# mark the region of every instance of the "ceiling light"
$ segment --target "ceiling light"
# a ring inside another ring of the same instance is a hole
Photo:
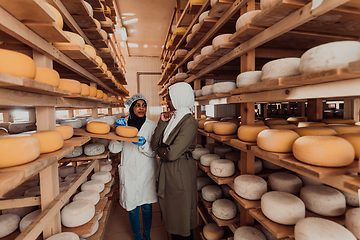
[[[146,44],[143,45],[144,48],[148,48],[148,45]]]
[[[121,38],[123,41],[127,41],[127,35],[126,28],[124,27],[120,27],[119,30]]]
[[[121,40],[120,45],[121,47],[125,47],[125,43],[122,41]]]
[[[134,16],[136,14],[134,13],[124,13],[121,15],[126,16]]]
[[[134,43],[128,43],[128,47],[133,48],[138,48],[138,44]]]
[[[123,25],[130,24],[138,22],[138,18],[132,18],[134,19],[127,20],[123,22],[125,24]]]

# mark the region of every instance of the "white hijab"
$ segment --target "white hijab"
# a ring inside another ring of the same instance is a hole
[[[169,87],[169,95],[173,105],[175,109],[175,111],[166,128],[164,132],[163,143],[164,141],[165,143],[169,136],[172,131],[186,114],[192,113],[190,109],[194,106],[194,95],[192,87],[187,83],[183,82],[181,82],[173,85]]]

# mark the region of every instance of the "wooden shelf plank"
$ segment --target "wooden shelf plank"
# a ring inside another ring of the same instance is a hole
[[[228,93],[230,94],[224,93],[226,94],[214,94],[202,96],[195,99],[196,101],[207,100],[222,98],[230,97],[233,94]]]
[[[217,19],[206,18],[203,20],[204,21],[200,23],[200,27],[197,32],[201,33],[205,33],[211,29],[216,23],[219,20]]]
[[[63,45],[54,43],[53,45],[59,50],[69,57],[69,58],[74,59],[89,60],[90,58],[90,57],[79,45],[71,44]]]
[[[199,214],[203,220],[205,224],[208,224],[214,221],[212,219],[209,215],[205,207],[201,205],[198,204],[197,206],[197,210]]]
[[[103,39],[99,39],[97,40],[93,39],[89,41],[91,41],[91,42],[94,46],[94,47],[98,49],[99,48],[106,48],[108,47],[107,42]]]
[[[220,227],[233,225],[239,222],[240,222],[240,213],[236,213],[238,214],[233,218],[229,220],[225,220],[217,218],[213,213],[210,213],[210,214],[213,219],[217,224],[219,227],[220,225]]]
[[[242,151],[245,151],[250,150],[251,146],[254,146],[258,144],[254,143],[242,141],[239,139],[232,139],[231,138],[229,146],[230,144],[233,147]]]
[[[106,17],[103,9],[99,8],[101,9],[93,9],[93,17],[97,19],[99,21],[106,21]]]
[[[210,213],[212,212],[212,202],[207,201],[202,198],[201,191],[199,191],[198,194],[198,200],[199,198],[207,210],[209,214]]]
[[[236,46],[223,46],[221,45],[214,49],[214,51],[210,54],[208,55],[211,57],[221,57],[232,51],[235,47]]]
[[[259,200],[248,200],[243,198],[236,194],[234,190],[230,190],[230,195],[246,209],[260,208],[261,206],[261,201]]]
[[[358,191],[360,188],[360,177],[358,176],[354,176],[350,175],[349,178],[344,181],[344,187],[352,190],[353,191],[358,192]]]
[[[229,183],[233,183],[235,178],[240,175],[240,172],[235,172],[232,176],[228,177],[219,177],[215,176],[210,172],[207,173],[209,177],[215,181],[218,185],[229,184]]]
[[[79,14],[79,13],[76,15],[72,15],[72,16],[76,22],[79,26],[80,28],[85,29],[92,29],[97,27],[95,21],[94,23],[94,19],[88,14],[87,15],[83,14]],[[86,10],[87,12],[87,9]]]
[[[73,94],[70,96],[66,96],[66,98],[70,98],[79,99],[90,101],[98,102],[109,103],[107,100],[102,99],[94,97],[79,95],[81,94]]]
[[[204,3],[195,3],[197,2],[193,3],[190,5],[189,12],[190,15],[194,15],[198,13],[201,8],[203,4]]]
[[[110,209],[112,207],[113,201],[108,201],[107,205],[105,207],[103,212],[103,216],[99,221],[99,227],[96,233],[88,238],[86,239],[89,240],[96,240],[103,239],[105,232],[105,231],[109,217],[112,212]]]
[[[63,0],[61,1],[68,11],[73,17],[76,21],[75,17],[83,16],[87,17],[88,15],[90,18],[90,14],[87,9],[83,1],[79,0]],[[83,26],[78,25],[81,27]]]
[[[102,198],[106,196],[104,195],[107,195],[107,191],[111,188],[111,186],[114,182],[115,178],[113,176],[111,180],[109,181],[111,182],[106,183],[104,187],[104,190],[100,193],[100,197]]]
[[[101,29],[105,30],[108,34],[109,33],[114,34],[114,26],[111,24],[109,24],[101,23]]]
[[[185,46],[186,49],[190,49],[194,48],[197,43],[207,34],[205,33],[199,32],[195,32],[197,33],[194,33],[192,37],[189,41]]]
[[[95,134],[87,132],[86,131],[85,129],[74,129],[74,135],[87,136],[89,136],[93,138],[98,138],[111,139],[123,141],[136,142],[138,141],[138,137],[130,138],[121,137],[117,135],[113,132],[110,132],[106,134]]]
[[[217,17],[219,18],[224,15],[225,12],[231,7],[234,2],[234,0],[217,0],[213,6],[212,6],[210,11],[209,14],[210,17]]]
[[[222,142],[229,141],[232,139],[238,139],[238,136],[236,135],[219,135],[214,133],[210,133],[210,137],[214,139]]]
[[[93,8],[101,8],[102,7],[99,0],[87,0],[87,2],[91,4]]]
[[[206,173],[210,172],[210,167],[209,166],[205,166],[200,163],[199,162],[198,167],[204,171]]]
[[[85,136],[81,137],[73,137],[69,139],[64,141],[64,146],[81,146],[90,141],[91,139],[92,138],[88,136]]]
[[[208,65],[218,60],[220,58],[216,56],[215,57],[209,56],[211,55],[206,55],[205,58],[201,59],[198,63],[198,64],[203,65]]]
[[[198,131],[201,135],[209,137],[207,136],[210,136],[210,133],[207,132],[203,129],[198,128]]]
[[[105,152],[99,155],[93,156],[89,156],[82,154],[81,156],[72,158],[64,158],[60,160],[59,159],[59,163],[77,162],[82,161],[90,161],[96,159],[102,159],[107,158],[108,152],[109,151],[105,151]]]
[[[100,33],[99,29],[95,28],[91,28],[87,29],[83,29],[83,31],[87,37],[88,37],[90,41],[97,40],[104,40],[101,34]]]
[[[64,42],[69,43],[70,39],[65,33],[55,22],[49,23],[40,23],[29,21],[25,21],[27,22],[23,22],[23,23],[41,37],[49,42]]]

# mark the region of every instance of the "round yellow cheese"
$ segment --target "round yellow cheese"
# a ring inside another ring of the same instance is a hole
[[[63,125],[59,126],[56,126],[56,131],[59,131],[62,135],[64,140],[70,139],[73,135],[74,131],[73,132],[73,127],[70,125]]]
[[[81,92],[81,83],[79,81],[70,79],[60,79],[60,83],[58,88],[71,91],[74,94],[80,94]]]
[[[81,92],[80,94],[84,96],[89,96],[90,94],[90,89],[89,85],[81,83]]]
[[[268,129],[270,128],[264,125],[243,125],[239,127],[238,130],[237,135],[238,133],[238,138],[243,141],[250,142],[255,142],[257,141],[257,137],[260,132],[266,129]]]
[[[310,164],[318,166],[333,167],[341,167],[346,166],[352,163],[355,157],[355,151],[351,143],[344,139],[340,137],[332,136],[304,136],[299,138],[294,142],[293,147],[293,153],[294,157],[300,161]]]
[[[4,135],[0,137],[0,168],[10,167],[18,165],[27,163],[32,161],[39,157],[41,150],[40,140],[37,138],[28,134],[19,134],[17,135]]]
[[[257,137],[257,143],[258,147],[264,150],[274,152],[283,152],[283,153],[292,151],[292,146],[296,139],[300,137],[297,133],[291,130],[283,129],[268,129],[259,133]]]
[[[95,47],[94,49],[91,45],[87,45],[86,43],[85,48],[86,49],[84,49],[87,54],[93,59],[96,59],[96,52]]]
[[[96,56],[95,60],[99,66],[102,66],[103,62],[102,58],[98,56]]]
[[[319,122],[299,122],[298,125],[299,128],[304,127],[325,127],[326,125],[325,123]]]
[[[110,132],[110,125],[105,122],[95,121],[91,121],[93,122],[89,122],[86,126],[86,130],[91,133],[98,134],[106,134]]]
[[[39,131],[32,134],[30,135],[37,137],[40,141],[41,149],[41,153],[47,153],[55,151],[63,147],[64,142],[63,135],[59,132],[55,130],[56,131]]]
[[[355,120],[351,119],[323,119],[322,122],[326,124],[346,124],[353,125],[357,122]]]
[[[273,125],[288,124],[287,120],[282,118],[268,118],[266,119],[265,120],[265,125],[270,126],[268,125]]]
[[[360,133],[360,126],[356,125],[329,125],[330,128],[334,129],[337,133],[339,135],[349,133]]]
[[[104,63],[102,63],[101,67],[105,73],[108,69],[107,66],[105,63]]]
[[[58,25],[60,29],[63,29],[63,20],[62,16],[58,10],[54,7],[51,5],[47,3],[45,3],[55,15],[55,21],[56,25]]]
[[[116,128],[116,134],[122,137],[126,137],[131,138],[136,136],[138,132],[138,129],[136,127],[128,126],[119,126],[117,127]]]
[[[203,234],[205,238],[205,239],[210,240],[221,240],[224,235],[224,230],[221,226],[220,228],[216,223],[209,223],[205,225],[203,229]]]
[[[32,79],[34,79],[36,75],[36,67],[35,63],[32,58],[31,58],[24,54],[18,52],[2,49],[0,49],[0,73],[3,73],[18,77],[24,77]]]
[[[55,87],[58,87],[60,83],[60,77],[59,73],[55,70],[50,68],[40,67],[36,67],[36,74],[34,80],[37,81],[49,84]]]
[[[97,93],[97,88],[92,86],[89,86],[89,96],[94,97],[96,97]]]
[[[288,123],[297,125],[299,122],[305,122],[307,121],[307,117],[289,117],[287,120]]]
[[[276,124],[274,125],[269,125],[269,128],[272,129],[285,129],[294,130],[298,128],[296,125],[292,124]]]
[[[200,129],[204,129],[204,124],[209,121],[212,121],[210,120],[202,119],[198,121],[198,126]]]
[[[103,96],[103,98],[101,99],[108,100],[108,95],[104,93]]]
[[[327,127],[302,127],[294,130],[296,132],[301,136],[311,136],[309,135],[316,136],[333,136],[337,135],[336,131],[331,128]]]
[[[103,92],[103,91],[98,89],[97,91],[96,98],[102,98],[104,93]]]
[[[213,127],[214,133],[220,135],[231,135],[236,133],[238,128],[238,125],[236,123],[230,122],[218,122],[213,125]]]
[[[107,70],[109,71],[106,71],[107,76],[110,78],[114,77],[113,76],[111,72],[112,71]]]
[[[347,140],[353,147],[355,151],[355,158],[358,159],[359,159],[360,155],[360,133],[345,133],[347,134],[342,134],[339,136]]]
[[[175,29],[173,33],[175,34],[178,33],[185,33],[186,32],[186,28],[184,27],[179,27]]]

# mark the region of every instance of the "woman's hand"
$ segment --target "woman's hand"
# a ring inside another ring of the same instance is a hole
[[[166,122],[170,120],[174,112],[175,111],[171,111],[167,112],[162,112],[160,116],[161,120]]]

